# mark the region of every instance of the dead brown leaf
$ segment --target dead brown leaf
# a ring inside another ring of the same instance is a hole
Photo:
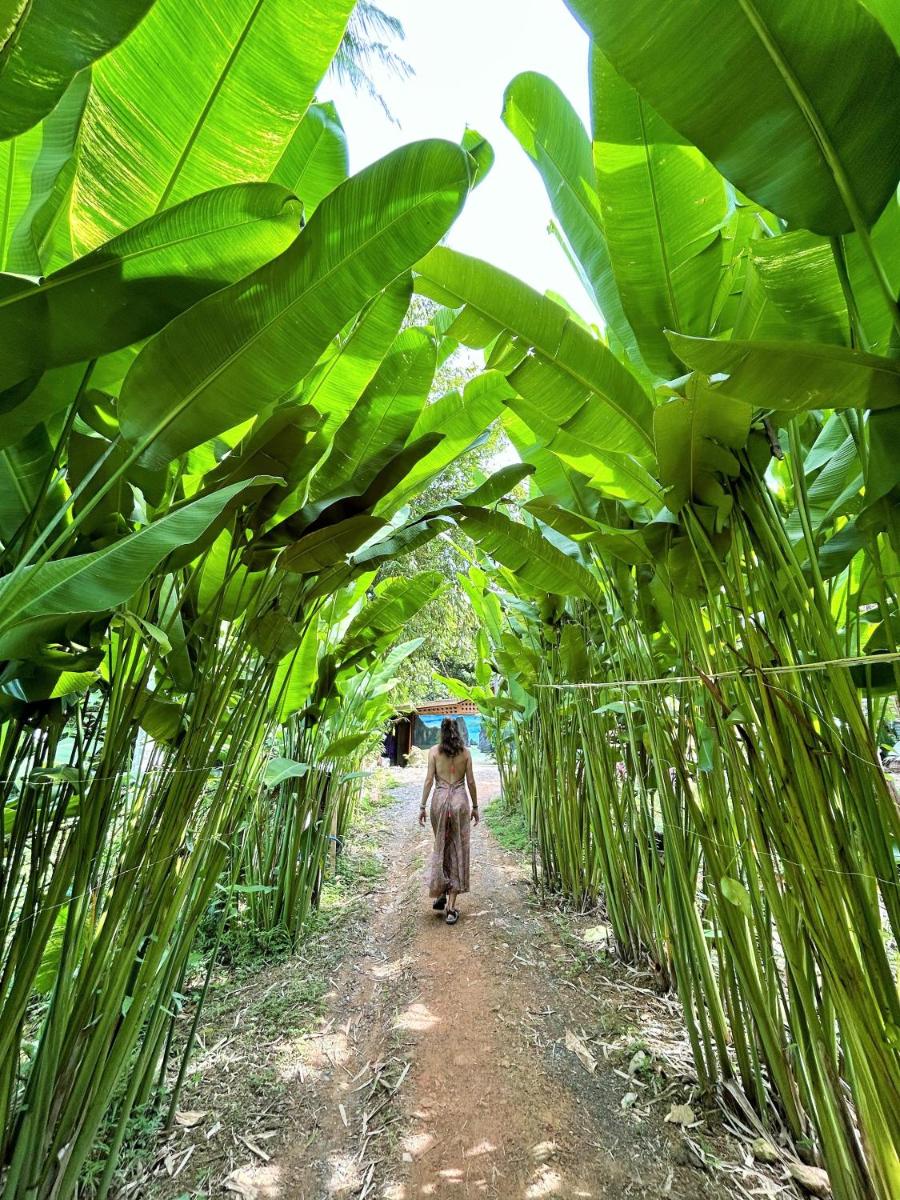
[[[828,1197],[832,1195],[829,1177],[825,1171],[820,1168],[797,1162],[790,1162],[788,1166],[788,1171],[792,1179],[811,1195],[818,1197]]]
[[[687,1127],[695,1123],[696,1117],[695,1113],[691,1106],[687,1104],[674,1104],[670,1109],[664,1119],[665,1122],[679,1125],[683,1127]]]
[[[595,1072],[597,1063],[595,1059],[587,1048],[582,1040],[572,1031],[567,1029],[565,1033],[565,1045],[567,1049],[575,1054],[588,1072],[592,1074]]]
[[[208,1115],[206,1111],[181,1111],[176,1113],[175,1118],[175,1123],[179,1126],[185,1128],[193,1128],[201,1124]]]

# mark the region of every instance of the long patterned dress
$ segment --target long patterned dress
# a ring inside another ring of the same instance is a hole
[[[464,893],[469,891],[470,838],[470,808],[464,779],[454,784],[437,778],[431,802],[431,822],[434,835],[434,847],[429,866],[429,891],[431,896],[437,898],[450,891]]]

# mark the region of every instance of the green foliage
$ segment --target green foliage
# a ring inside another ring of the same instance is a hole
[[[404,660],[422,645],[400,633],[445,588],[443,575],[408,570],[401,554],[438,534],[438,523],[402,507],[484,434],[501,409],[500,378],[425,411],[446,328],[409,320],[410,268],[446,234],[490,148],[431,140],[405,147],[348,179],[346,139],[333,106],[309,103],[339,41],[352,5],[212,2],[194,10],[159,0],[123,42],[134,5],[97,32],[92,8],[72,15],[53,0],[24,7],[0,60],[0,90],[24,95],[13,116],[25,132],[2,146],[5,186],[0,237],[4,263],[45,277],[6,274],[0,282],[0,597],[0,773],[5,789],[0,881],[0,1161],[6,1195],[109,1195],[122,1145],[143,1122],[171,1124],[216,960],[252,940],[256,957],[295,945],[319,907],[366,775],[362,762],[378,746]],[[173,1058],[180,991],[199,954],[207,962],[190,1037]],[[31,132],[80,66],[85,42],[99,58]],[[376,568],[391,559],[397,577],[376,580]],[[36,86],[21,92],[24,54]]]
[[[491,832],[505,849],[520,857],[530,856],[532,844],[524,816],[520,808],[495,801],[484,808],[484,821]]]
[[[0,126],[0,139],[6,140],[31,128],[52,110],[73,78],[81,71],[125,39],[153,5],[156,0],[122,0],[112,11],[98,0],[74,3],[69,0],[37,0],[29,4],[7,5],[0,28],[0,111],[4,112]]]
[[[864,5],[848,0],[827,0],[815,29],[809,28],[807,5],[763,2],[733,6],[706,0],[696,5],[673,3],[662,18],[650,0],[629,5],[607,4],[602,0],[569,0],[569,5],[591,34],[595,46],[664,119],[700,149],[738,189],[791,223],[825,234],[857,232],[873,223],[896,188],[900,147],[900,63],[885,31]],[[640,37],[640,28],[653,29],[652,37]]]
[[[679,992],[700,1083],[742,1088],[746,1104],[822,1158],[837,1200],[887,1200],[900,1192],[900,1002],[889,948],[900,935],[896,869],[900,822],[876,749],[900,689],[897,499],[900,80],[892,8],[882,3],[571,2],[592,37],[590,133],[554,83],[530,72],[509,85],[503,116],[546,186],[565,247],[598,306],[597,327],[492,266],[439,245],[494,154],[477,132],[404,146],[352,177],[339,114],[314,96],[339,44],[351,58],[383,17],[351,3],[226,0],[102,6],[34,0],[0,23],[0,255],[0,747],[4,800],[0,882],[0,1167],[9,1199],[110,1195],[117,1159],[133,1122],[171,1122],[215,964],[244,938],[255,960],[298,943],[347,866],[339,854],[386,720],[399,702],[447,690],[475,699],[487,720],[505,790],[524,819],[539,881],[583,905],[602,895],[620,953],[652,964]],[[176,1061],[173,1013],[203,961],[193,1029]]]
[[[601,894],[622,955],[647,958],[680,995],[700,1081],[736,1080],[764,1120],[775,1107],[795,1140],[815,1143],[839,1197],[888,1199],[900,1184],[896,1048],[879,1033],[900,1011],[892,964],[884,949],[900,929],[894,874],[900,828],[874,740],[898,686],[897,475],[887,449],[900,405],[896,382],[897,307],[896,188],[900,165],[895,116],[899,61],[885,33],[864,4],[839,0],[818,10],[815,31],[802,5],[572,4],[592,36],[592,137],[554,84],[534,73],[517,77],[506,92],[504,119],[541,175],[567,246],[604,321],[597,337],[559,306],[488,266],[440,247],[418,264],[416,288],[457,311],[450,333],[484,354],[518,394],[505,398],[504,429],[533,472],[518,520],[492,512],[455,514],[476,545],[476,562],[464,585],[487,634],[485,682],[443,684],[476,699],[491,716],[505,793],[517,799],[538,852],[537,878],[581,905]],[[849,671],[840,660],[867,652],[875,660]],[[847,1118],[863,1131],[864,1164]]]

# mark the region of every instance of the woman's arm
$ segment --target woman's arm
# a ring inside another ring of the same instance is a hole
[[[426,777],[424,783],[421,803],[419,813],[419,823],[424,826],[426,821],[425,815],[426,811],[426,806],[433,784],[435,773],[435,759],[433,753],[429,751]]]
[[[466,773],[466,780],[472,806],[472,817],[474,824],[478,825],[479,819],[479,812],[477,798],[477,793],[474,775],[471,752],[467,750]]]

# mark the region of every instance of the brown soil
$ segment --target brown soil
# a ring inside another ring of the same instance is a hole
[[[220,1174],[201,1191],[154,1189],[155,1195],[221,1194],[221,1185],[251,1200],[322,1200],[329,1197],[404,1200],[480,1197],[514,1200],[567,1197],[697,1200],[777,1192],[771,1183],[743,1164],[738,1145],[724,1134],[715,1106],[697,1100],[675,1002],[648,989],[647,980],[607,961],[595,944],[598,917],[562,918],[536,904],[528,870],[481,825],[472,835],[472,892],[460,899],[461,920],[450,928],[432,911],[423,884],[423,867],[431,836],[415,823],[423,772],[408,768],[380,836],[385,872],[368,899],[368,918],[357,922],[326,1000],[327,1012],[316,1030],[272,1049],[285,1089],[280,1122],[271,1111],[255,1128],[280,1128],[280,1132],[238,1135]],[[479,795],[486,802],[499,791],[495,770],[479,771]],[[694,1107],[688,1130],[673,1119],[673,1104]]]

